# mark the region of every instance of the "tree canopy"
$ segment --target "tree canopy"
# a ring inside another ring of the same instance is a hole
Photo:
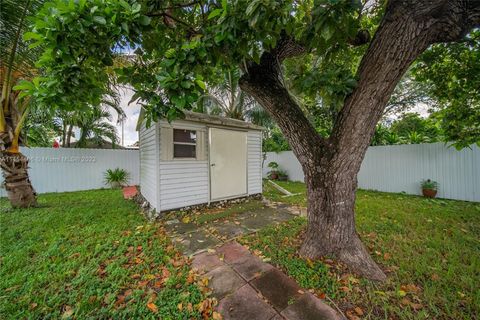
[[[309,51],[323,52],[318,58],[326,65],[350,46],[349,42],[362,41],[357,39],[362,20],[360,1],[317,1],[283,1],[279,2],[249,1],[195,1],[188,3],[177,1],[160,1],[153,4],[147,1],[102,0],[78,1],[55,0],[47,3],[35,18],[33,30],[24,35],[24,39],[33,41],[31,47],[40,47],[44,50],[38,64],[45,72],[43,77],[19,86],[45,104],[66,106],[77,108],[87,104],[98,104],[107,89],[108,69],[112,67],[114,56],[125,48],[137,48],[136,53],[138,57],[130,67],[116,69],[121,81],[132,83],[136,93],[133,99],[139,99],[146,111],[147,118],[154,119],[160,116],[170,119],[180,115],[182,109],[191,109],[206,89],[205,81],[212,80],[214,68],[220,68],[231,65],[241,66],[252,61],[259,61],[262,52],[272,48],[286,35],[294,37]],[[353,78],[345,89],[338,89],[345,94],[355,82]]]
[[[322,135],[328,136],[345,98],[356,85],[356,72],[366,47],[357,45],[367,42],[376,28],[385,9],[383,2],[337,1],[332,0],[267,2],[258,0],[212,1],[160,1],[155,3],[137,0],[126,1],[103,0],[75,1],[55,0],[47,3],[35,18],[33,30],[25,34],[24,39],[32,41],[31,48],[39,47],[44,51],[37,65],[45,72],[41,77],[17,87],[32,95],[41,103],[73,109],[98,104],[109,88],[108,81],[113,69],[120,82],[131,84],[136,92],[133,98],[143,106],[148,123],[161,117],[171,120],[182,115],[182,109],[193,109],[200,98],[205,96],[208,83],[217,85],[220,73],[239,67],[245,71],[248,64],[259,62],[262,53],[275,47],[277,43],[286,37],[292,37],[300,46],[304,56],[286,61],[284,72],[287,85],[296,96]],[[428,50],[414,66],[414,75],[399,84],[387,111],[403,107],[432,98],[443,106],[443,127],[447,134],[445,138],[457,141],[456,146],[463,147],[478,142],[478,79],[478,31],[471,34],[470,41],[458,44],[438,45]],[[123,66],[114,66],[114,57],[131,48],[135,49],[135,58]],[[458,81],[467,78],[475,81]]]
[[[454,141],[457,148],[467,147],[472,144],[480,145],[480,29],[471,32],[463,41],[456,43],[434,45],[424,53],[413,67],[414,80],[426,84],[426,93],[438,103],[437,117],[441,120],[441,127],[447,141]]]

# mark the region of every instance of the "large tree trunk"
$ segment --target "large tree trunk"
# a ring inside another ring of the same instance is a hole
[[[327,140],[321,138],[310,124],[297,104],[271,70],[251,68],[247,76],[242,79],[241,84],[242,88],[257,99],[265,109],[270,112],[281,128],[301,165],[305,175],[305,182],[307,186],[308,214],[308,221],[306,237],[301,249],[301,254],[311,258],[332,254],[345,263],[354,271],[371,279],[380,280],[385,279],[385,275],[372,259],[361,242],[355,230],[354,210],[357,168],[344,165],[346,159],[334,159],[335,152]],[[351,155],[361,164],[362,155]],[[265,54],[263,62],[267,65],[267,58]]]
[[[11,143],[11,137],[13,135],[6,132],[2,132],[0,135],[0,159],[0,166],[4,180],[4,185],[7,192],[7,195],[13,208],[26,208],[38,205],[37,204],[36,193],[30,181],[28,173],[28,159],[22,153],[12,153],[5,150]]]
[[[281,129],[302,166],[307,187],[308,209],[308,223],[306,237],[301,248],[302,255],[312,258],[328,255],[333,255],[346,264],[355,272],[373,280],[385,280],[385,274],[372,259],[359,238],[355,226],[354,208],[357,185],[357,175],[379,119],[397,83],[417,56],[433,43],[441,41],[454,41],[464,35],[472,26],[480,22],[479,3],[459,1],[430,1],[398,0],[389,2],[385,15],[359,67],[357,88],[347,98],[334,126],[331,136],[323,140],[315,131],[294,99],[290,96],[281,79],[280,64],[285,58],[302,53],[301,47],[288,37],[280,41],[276,48],[263,54],[259,64],[250,64],[240,82],[242,89],[253,96],[273,117]]]

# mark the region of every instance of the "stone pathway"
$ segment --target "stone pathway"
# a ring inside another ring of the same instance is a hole
[[[281,319],[294,320],[335,320],[343,318],[329,306],[307,291],[300,288],[296,282],[288,277],[283,272],[254,255],[245,247],[233,240],[240,235],[255,232],[268,225],[285,221],[294,217],[291,210],[283,206],[274,208],[266,207],[261,208],[219,221],[213,222],[200,227],[192,223],[186,223],[176,220],[166,221],[166,229],[172,237],[174,242],[185,254],[193,256],[192,267],[196,269],[210,279],[209,284],[212,290],[212,295],[218,299],[217,311],[222,315],[223,319],[248,320],[256,319],[261,320],[277,320]]]
[[[247,320],[255,319],[262,320],[275,320],[279,319],[296,320],[331,320],[343,319],[334,310],[315,296],[299,287],[297,283],[272,265],[264,262],[256,256],[250,253],[248,249],[234,241],[230,241],[214,249],[193,256],[192,267],[205,274],[210,280],[209,284],[212,289],[212,293],[219,301],[217,309],[224,319]]]
[[[195,224],[190,222],[184,223],[176,219],[166,221],[166,229],[172,238],[175,244],[187,255],[193,255],[201,252],[225,242],[236,238],[243,235],[255,232],[269,225],[286,221],[293,218],[295,215],[285,208],[273,208],[268,206],[264,206],[254,210],[235,215],[218,221],[211,222],[201,226]]]

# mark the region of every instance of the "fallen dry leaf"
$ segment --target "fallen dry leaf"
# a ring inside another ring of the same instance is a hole
[[[13,286],[6,289],[3,291],[8,292],[14,290],[15,290],[21,286],[19,285],[15,285],[17,286]]]
[[[423,308],[423,305],[419,303],[411,303],[410,306],[416,311],[417,311]]]
[[[357,307],[354,308],[355,313],[359,316],[362,316],[364,314],[363,309],[357,306]]]
[[[421,290],[422,289],[414,284],[409,284],[407,285],[403,285],[402,284],[401,289],[408,293],[415,293],[415,294],[420,292]]]
[[[158,309],[156,305],[152,302],[151,302],[147,304],[147,308],[151,311],[155,313],[159,312],[158,311]]]
[[[314,268],[314,265],[311,259],[307,258],[306,260],[307,264],[310,268]]]
[[[355,313],[353,310],[348,310],[346,313],[347,318],[350,320],[358,320],[360,319]]]
[[[214,320],[221,320],[223,319],[220,313],[217,312],[213,312],[212,317]]]
[[[72,316],[74,312],[73,308],[67,305],[67,306],[64,307],[64,312],[62,314],[62,319],[66,319]]]
[[[138,286],[140,287],[144,287],[148,285],[149,281],[147,280],[143,281],[138,282]]]

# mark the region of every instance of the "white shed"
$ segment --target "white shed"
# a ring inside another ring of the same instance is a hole
[[[147,129],[141,115],[138,122],[140,159],[140,188],[143,196],[157,212],[194,205],[258,194],[262,193],[262,127],[238,120],[185,111],[185,119],[168,122],[164,120],[154,123]]]

